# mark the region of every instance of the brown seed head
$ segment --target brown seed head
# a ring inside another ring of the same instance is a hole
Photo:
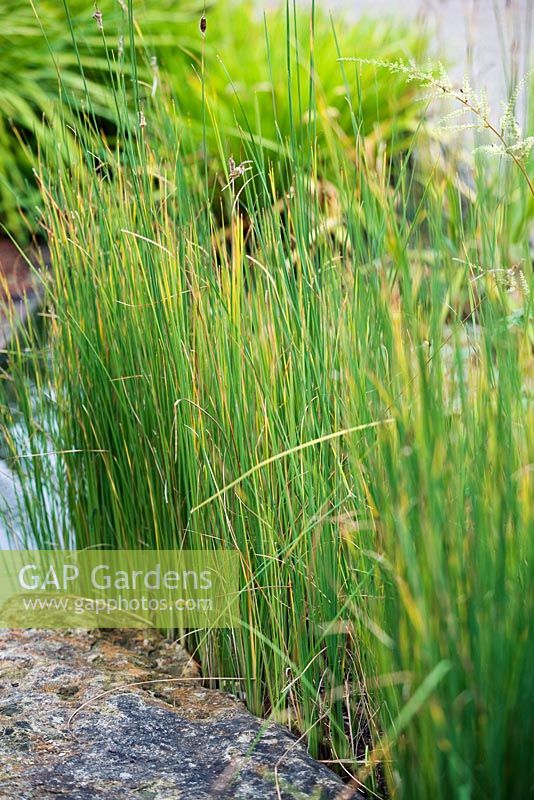
[[[103,16],[101,11],[97,8],[95,8],[95,11],[92,16],[96,23],[99,30],[99,31],[103,31]]]

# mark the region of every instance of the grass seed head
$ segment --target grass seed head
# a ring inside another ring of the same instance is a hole
[[[103,16],[101,11],[96,7],[95,6],[95,10],[92,16],[96,23],[99,31],[103,32]]]

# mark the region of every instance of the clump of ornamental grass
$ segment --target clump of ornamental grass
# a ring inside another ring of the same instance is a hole
[[[498,214],[482,170],[474,175],[478,202],[465,207],[453,181],[430,173],[420,185],[405,159],[380,170],[363,145],[364,106],[350,102],[358,93],[359,71],[342,70],[341,80],[354,123],[353,154],[332,134],[337,169],[328,182],[319,172],[322,145],[314,136],[317,78],[312,70],[303,136],[282,138],[280,159],[253,138],[248,153],[222,152],[216,186],[206,180],[206,156],[163,91],[117,83],[117,139],[112,146],[80,117],[76,126],[76,155],[67,171],[52,151],[44,152],[38,171],[53,270],[46,297],[46,338],[31,330],[14,346],[4,382],[2,427],[23,491],[25,541],[45,548],[75,547],[233,549],[239,553],[241,568],[241,624],[232,630],[172,631],[198,660],[207,679],[234,675],[251,711],[285,723],[322,759],[356,786],[410,800],[527,797],[534,782],[530,743],[533,739],[534,580],[533,419],[530,324],[532,275],[525,267],[521,314],[511,321],[510,293],[499,280],[480,293],[473,265],[499,265],[507,218]],[[287,21],[288,72],[301,62]],[[223,141],[214,119],[205,116],[210,136]],[[227,203],[227,214],[215,214],[216,203]],[[209,70],[202,77],[209,94]]]

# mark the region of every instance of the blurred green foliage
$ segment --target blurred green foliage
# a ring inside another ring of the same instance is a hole
[[[59,0],[5,0],[0,5],[0,222],[16,235],[20,235],[27,227],[20,217],[20,209],[29,213],[29,226],[33,228],[38,192],[32,176],[31,167],[38,149],[57,140],[57,126],[60,116],[67,123],[72,123],[77,111],[85,109],[85,99],[90,91],[94,111],[101,120],[112,120],[113,94],[109,87],[109,68],[102,33],[93,17],[94,7],[84,0],[70,0],[65,4]],[[159,0],[156,5],[135,3],[135,14],[152,48],[172,44],[175,49],[181,47],[181,32],[185,23],[199,13],[197,0],[176,3],[171,0]],[[102,0],[98,6],[102,14],[104,33],[108,45],[118,51],[119,37],[127,31],[127,7],[116,0]],[[76,39],[76,48],[73,43],[73,33]]]
[[[262,14],[255,2],[244,0],[240,2],[218,3],[207,13],[204,67],[206,97],[210,114],[216,125],[208,124],[208,146],[214,150],[218,144],[238,158],[242,133],[252,134],[262,148],[275,154],[280,153],[287,138],[309,131],[310,83],[313,79],[317,133],[323,144],[335,135],[349,148],[354,148],[355,128],[371,147],[385,142],[397,151],[407,147],[409,137],[420,123],[422,106],[416,102],[417,87],[400,76],[393,76],[370,65],[353,65],[340,69],[339,56],[358,54],[360,58],[391,60],[402,58],[421,60],[426,57],[428,41],[419,28],[405,20],[363,18],[350,24],[340,13],[333,18],[319,8],[315,8],[313,25],[308,7],[283,13],[279,10]],[[193,129],[202,127],[202,61],[198,58],[192,65],[175,51],[163,53],[164,63],[181,109],[189,118]],[[199,37],[197,23],[190,31],[192,43]],[[221,133],[221,142],[215,142],[215,130]],[[288,72],[289,59],[293,65]]]
[[[197,0],[178,3],[160,0],[155,5],[133,3],[140,63],[139,84],[149,112],[153,81],[162,70],[185,120],[201,151],[204,140],[211,160],[244,157],[243,137],[263,154],[276,158],[284,149],[285,140],[311,130],[308,117],[311,76],[315,83],[317,136],[326,143],[335,136],[337,150],[341,140],[349,154],[356,153],[355,134],[366,137],[366,146],[375,152],[383,142],[397,152],[407,146],[408,136],[420,122],[421,106],[414,102],[416,89],[400,77],[394,77],[372,67],[351,66],[344,77],[336,58],[346,54],[385,59],[423,57],[427,44],[422,34],[410,24],[366,19],[350,24],[337,18],[335,25],[326,13],[316,10],[314,28],[310,24],[309,10],[269,13],[265,16],[252,1],[216,3],[207,8]],[[122,49],[128,50],[128,6],[116,0],[103,0],[97,6],[102,15],[102,32],[93,16],[94,8],[81,0],[71,0],[66,4],[53,0],[8,0],[0,6],[0,220],[15,236],[36,228],[38,193],[31,169],[38,150],[57,141],[58,118],[75,128],[76,115],[88,111],[84,98],[91,94],[93,113],[107,136],[113,135],[113,75],[118,76]],[[332,173],[328,147],[324,147],[322,170]],[[204,11],[208,22],[205,37],[201,34],[199,22]],[[346,100],[349,83],[355,92],[350,107]],[[122,64],[128,72],[131,58],[127,51]],[[288,76],[288,46],[294,66]],[[288,39],[287,30],[299,31]],[[355,124],[355,108],[361,121]]]

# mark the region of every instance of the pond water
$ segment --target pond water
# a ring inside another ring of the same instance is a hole
[[[15,479],[7,464],[0,459],[0,549],[11,549],[14,543],[12,534],[16,535],[18,514],[17,509],[17,484]]]
[[[10,426],[10,436],[13,440],[12,446],[16,452],[24,456],[18,466],[22,467],[20,479],[15,472],[10,450],[6,442],[0,438],[0,550],[18,548],[29,549],[35,546],[32,542],[39,541],[42,546],[51,546],[61,540],[65,547],[70,540],[70,527],[68,522],[65,499],[60,487],[65,479],[55,448],[57,431],[55,411],[57,403],[55,393],[43,382],[38,386],[30,380],[27,389],[32,402],[32,419],[40,421],[33,429],[31,439],[22,416]],[[40,468],[37,478],[29,465],[34,457],[39,459]],[[20,486],[27,468],[28,479],[25,497]],[[35,507],[36,502],[44,513],[33,515],[26,506]],[[16,398],[8,392],[8,400],[12,410],[16,410]]]
[[[23,531],[29,532],[24,510],[23,497],[19,479],[12,468],[13,464],[7,443],[0,436],[0,550],[23,547],[22,538]],[[10,435],[15,439],[17,452],[27,454],[32,451],[24,423],[15,423],[10,428]],[[45,497],[45,506],[53,508],[52,497],[53,493],[51,489]],[[36,407],[44,407],[43,403],[37,404],[37,392],[32,383],[30,389],[31,396],[35,399]],[[15,399],[8,390],[7,399],[12,409],[16,407]],[[42,416],[43,429],[48,431],[49,427],[46,417]],[[40,399],[46,399],[49,394],[43,394]],[[48,484],[53,487],[53,480]],[[27,542],[24,547],[28,547]]]

